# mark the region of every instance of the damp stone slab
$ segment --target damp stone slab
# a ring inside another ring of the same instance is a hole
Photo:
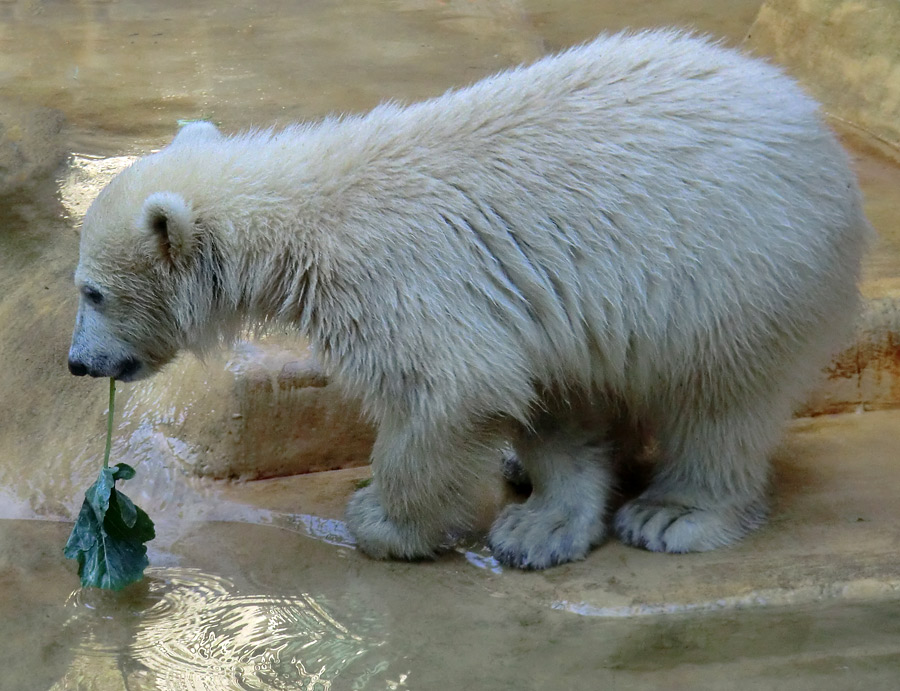
[[[433,568],[458,568],[460,557],[502,575],[504,594],[532,598],[552,607],[587,615],[614,617],[679,612],[729,610],[841,600],[864,600],[900,597],[900,476],[900,457],[897,452],[900,411],[871,412],[793,420],[774,460],[773,505],[768,524],[735,546],[704,553],[673,555],[653,553],[625,546],[613,540],[593,551],[586,561],[539,572],[520,572],[498,566],[480,541],[439,560]],[[222,496],[234,502],[244,502],[278,512],[296,511],[339,520],[346,500],[368,471],[358,469],[221,487]],[[353,560],[365,558],[354,553]]]

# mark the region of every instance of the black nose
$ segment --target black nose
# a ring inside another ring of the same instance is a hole
[[[68,367],[71,374],[77,376],[85,376],[88,372],[87,366],[77,360],[69,359],[68,362]]]

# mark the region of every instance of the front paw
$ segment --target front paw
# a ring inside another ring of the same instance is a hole
[[[346,515],[349,529],[354,536],[360,549],[370,557],[377,559],[401,559],[408,560],[432,558],[437,554],[441,537],[430,536],[419,526],[410,521],[399,521],[388,516],[381,502],[377,486],[374,483],[355,492],[348,505]]]
[[[495,558],[503,564],[525,569],[542,569],[564,563],[584,559],[592,548],[604,540],[606,530],[601,515],[585,509],[577,510],[533,497],[522,504],[514,504],[507,506],[495,522],[490,533],[490,545]]]

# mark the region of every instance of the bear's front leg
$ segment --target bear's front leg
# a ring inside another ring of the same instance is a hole
[[[433,557],[446,544],[448,533],[470,527],[479,480],[487,476],[499,457],[498,445],[484,433],[461,434],[462,426],[447,425],[439,429],[386,418],[381,422],[372,454],[373,480],[370,485],[356,492],[349,502],[347,513],[348,525],[362,551],[375,559],[417,559]]]
[[[349,527],[360,549],[369,556],[376,559],[412,559],[431,558],[437,553],[442,541],[442,535],[436,532],[413,516],[405,516],[396,511],[389,512],[381,495],[381,484],[374,480],[370,485],[357,491],[351,499],[347,508],[347,518]]]
[[[516,479],[521,483],[524,475],[531,481],[532,493],[523,504],[510,504],[500,514],[490,531],[490,543],[495,558],[502,563],[524,569],[540,569],[585,558],[590,549],[605,540],[607,504],[612,482],[612,471],[605,436],[606,425],[599,420],[581,419],[570,413],[570,419],[548,413],[517,435],[514,441],[515,450],[522,467]]]

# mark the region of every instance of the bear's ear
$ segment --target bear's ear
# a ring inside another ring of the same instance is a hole
[[[195,121],[182,126],[173,140],[171,146],[180,146],[184,144],[193,143],[210,142],[219,140],[223,137],[216,126],[212,123],[204,121]]]
[[[164,260],[173,264],[183,260],[190,255],[194,245],[195,231],[191,210],[186,201],[178,194],[171,192],[157,192],[149,196],[145,201],[141,212],[140,223],[143,230],[152,237],[159,249],[159,253]]]

